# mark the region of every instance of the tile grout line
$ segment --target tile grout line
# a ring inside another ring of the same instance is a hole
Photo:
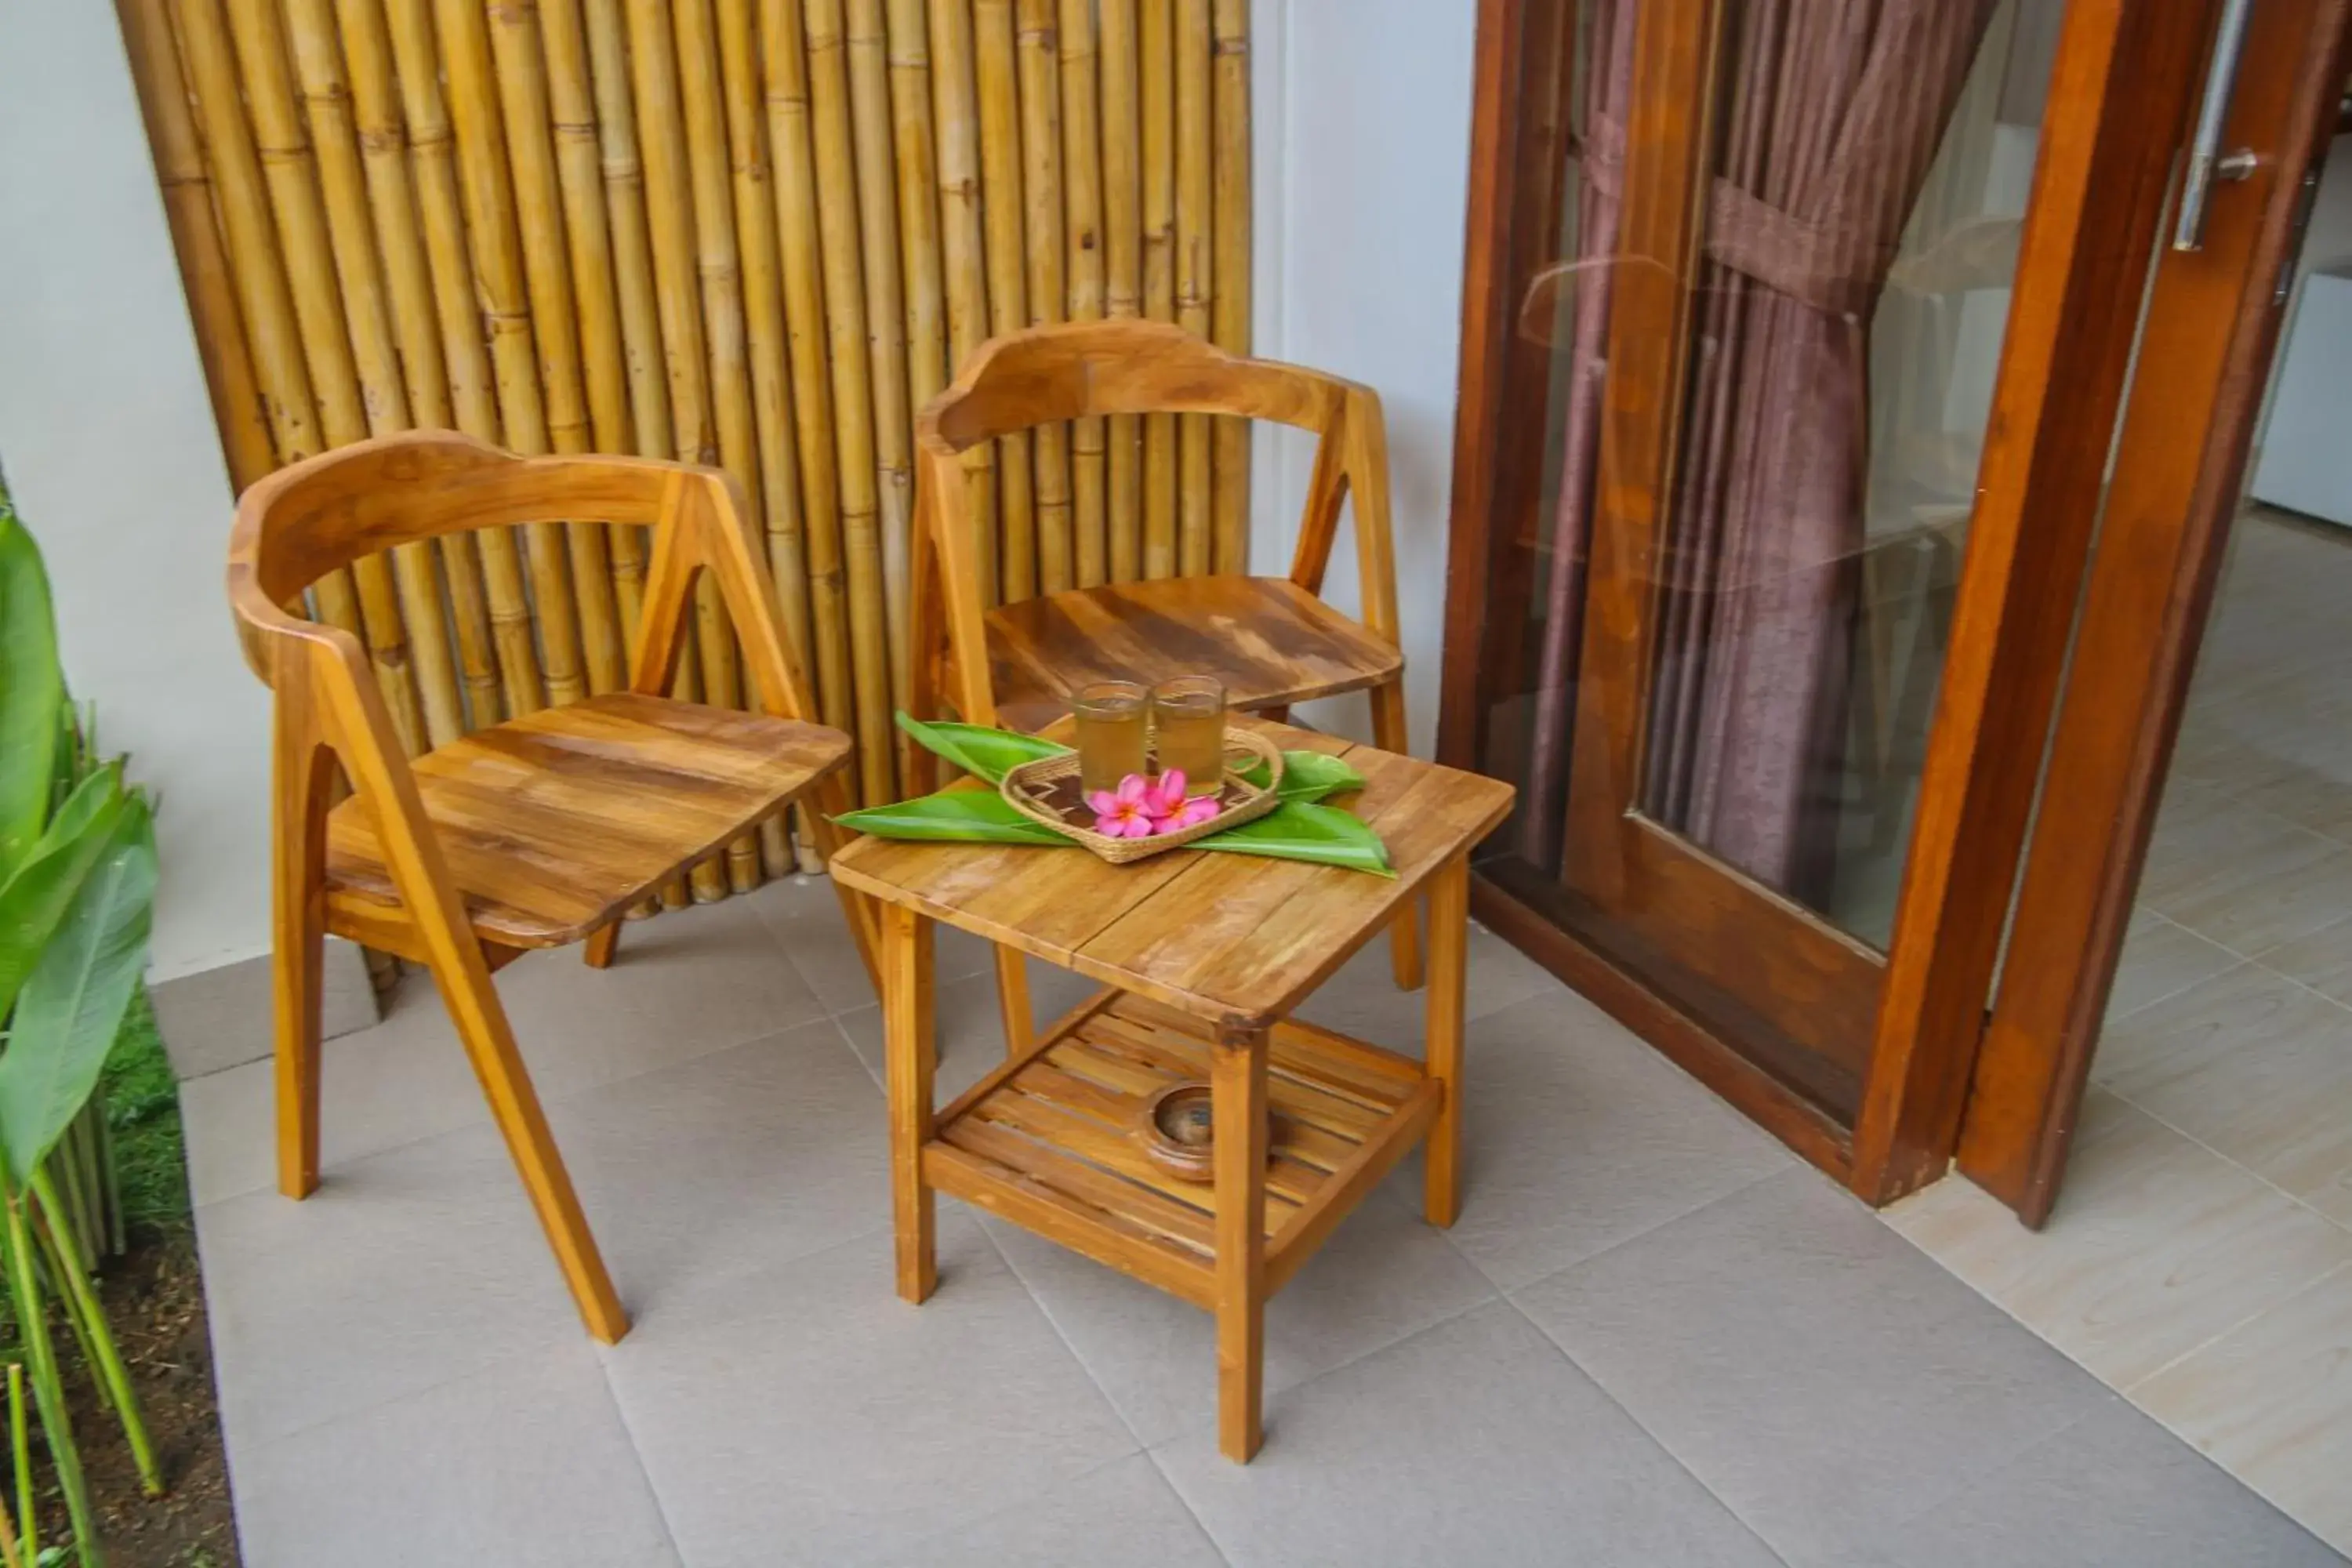
[[[2352,1234],[2352,1225],[2321,1211],[2305,1198],[2283,1187],[2252,1168],[2166,1119],[2163,1115],[2115,1088],[2111,1082],[2098,1082],[2096,1088],[2187,1142],[2335,1228]]]
[[[1503,1292],[1501,1299],[1552,1352],[1594,1386],[1595,1390],[1651,1441],[1664,1456],[1742,1530],[1779,1562],[1789,1565],[1790,1559],[1734,1505],[1701,1477],[1662,1435],[1651,1428],[1598,1374],[1577,1360],[1570,1351],[1539,1324],[1510,1292]]]
[[[622,1430],[636,1469],[644,1483],[664,1536],[681,1568],[693,1568],[678,1538],[667,1504],[647,1464],[637,1433],[613,1383],[608,1347],[598,1347],[594,1353],[600,1382]]]
[[[2352,1260],[2331,1267],[2244,1317],[2231,1323],[2228,1327],[2133,1381],[2127,1387],[2108,1384],[2159,1422],[2164,1418],[2145,1408],[2135,1396],[2135,1393],[2243,1329],[2282,1309],[2339,1276],[2352,1275]]]

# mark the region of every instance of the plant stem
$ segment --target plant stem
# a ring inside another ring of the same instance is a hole
[[[37,1513],[34,1490],[29,1431],[25,1401],[24,1366],[21,1363],[10,1363],[8,1369],[9,1411],[17,1504],[21,1513],[24,1546],[29,1555],[38,1560]]]
[[[70,1237],[62,1232],[53,1217],[37,1218],[33,1227],[37,1242],[41,1246],[43,1265],[55,1282],[54,1289],[63,1298],[68,1289],[67,1277],[72,1268],[60,1244],[70,1247]],[[97,1366],[96,1352],[79,1315],[72,1310],[69,1300],[66,1317],[85,1366]],[[113,1402],[102,1380],[99,1388],[101,1404],[110,1408]]]
[[[133,1454],[144,1488],[150,1496],[162,1495],[164,1488],[159,1466],[139,1407],[136,1394],[105,1314],[70,1236],[57,1225],[54,1191],[46,1170],[36,1170],[33,1190],[49,1224],[50,1237],[61,1249],[68,1295],[68,1312],[86,1328],[101,1384],[110,1396]]]
[[[46,1315],[34,1260],[35,1247],[23,1201],[0,1170],[0,1205],[5,1205],[9,1282],[30,1363],[36,1403],[74,1531],[77,1554],[84,1568],[98,1568],[101,1561],[95,1526]]]
[[[9,1511],[4,1507],[0,1507],[0,1564],[5,1564],[6,1568],[26,1568],[26,1559],[20,1554],[16,1531],[10,1521]],[[11,1382],[19,1390],[18,1398],[21,1403],[21,1371],[12,1365],[12,1371],[18,1373]]]

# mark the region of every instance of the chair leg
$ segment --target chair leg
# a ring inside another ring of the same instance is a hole
[[[281,885],[273,959],[273,997],[279,1191],[289,1198],[306,1198],[319,1185],[323,927],[315,893]]]
[[[589,967],[601,970],[610,967],[615,954],[625,918],[616,917],[609,923],[594,931],[587,938],[583,951],[583,961]]]
[[[1391,951],[1393,980],[1400,990],[1415,990],[1424,983],[1424,971],[1419,926],[1419,900],[1409,900],[1401,907],[1391,925]],[[1375,744],[1383,750],[1401,754],[1407,752],[1409,745],[1401,677],[1370,692]]]
[[[485,973],[477,980],[436,967],[436,979],[552,1250],[590,1334],[602,1342],[617,1343],[629,1326],[517,1047],[503,1005]]]

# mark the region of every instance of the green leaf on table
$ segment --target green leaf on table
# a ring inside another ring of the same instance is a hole
[[[0,1052],[0,1149],[5,1149],[12,1182],[24,1186],[91,1094],[143,972],[157,871],[152,817],[143,800],[128,795],[107,819],[101,852],[91,864],[18,994],[6,1049]]]
[[[92,868],[109,849],[124,812],[133,804],[122,792],[119,769],[109,765],[88,776],[67,800],[29,856],[0,885],[0,1018],[5,1018]]]
[[[898,727],[919,744],[966,772],[992,784],[1001,783],[1005,773],[1022,763],[1067,752],[1071,748],[1040,738],[992,728],[950,722],[927,722],[914,720],[902,710],[894,714]]]
[[[1293,751],[1285,752],[1285,773],[1277,794],[1282,800],[1314,803],[1331,795],[1363,789],[1366,781],[1363,775],[1344,759],[1318,752]]]
[[[1194,841],[1193,848],[1255,855],[1341,867],[1384,876],[1394,876],[1385,847],[1378,835],[1360,818],[1342,809],[1299,801],[1287,801],[1267,816]]]
[[[953,788],[914,799],[842,814],[834,819],[841,826],[883,838],[952,842],[970,842],[1073,847],[1070,839],[1026,816],[992,791]]]
[[[37,549],[27,531],[12,515],[0,510],[0,879],[20,866],[38,838],[50,805],[65,694],[56,645],[48,585]]]

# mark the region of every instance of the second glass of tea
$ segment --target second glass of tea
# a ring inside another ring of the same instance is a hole
[[[1146,773],[1151,700],[1150,689],[1136,682],[1108,679],[1082,687],[1071,700],[1083,791],[1115,791],[1127,775]]]
[[[1225,692],[1220,681],[1206,676],[1185,676],[1163,681],[1151,689],[1158,766],[1163,772],[1181,770],[1186,777],[1188,794],[1214,795],[1223,785],[1224,750]]]

